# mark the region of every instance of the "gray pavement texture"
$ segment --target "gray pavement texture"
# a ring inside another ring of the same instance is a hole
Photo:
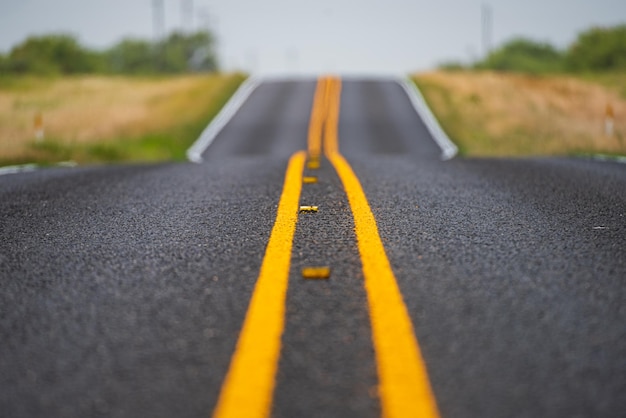
[[[288,158],[294,151],[305,148],[315,80],[263,82],[205,153],[205,164],[171,164],[49,169],[0,177],[0,417],[207,417],[214,408],[242,324],[275,216]],[[622,417],[626,408],[626,164],[562,158],[498,159],[457,159],[440,163],[439,151],[398,84],[379,80],[346,80],[343,85],[339,132],[340,148],[361,180],[417,334],[442,417]],[[329,163],[323,159],[318,183],[303,187],[301,203],[319,205],[319,213],[300,215],[294,240],[285,329],[273,408],[275,417],[379,417],[375,364],[366,300],[350,209],[340,182]],[[329,264],[333,273],[328,281],[306,281],[299,276],[301,266]]]

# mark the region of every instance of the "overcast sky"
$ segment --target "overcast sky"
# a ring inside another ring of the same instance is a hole
[[[226,69],[238,68],[259,73],[319,73],[323,72],[399,74],[432,68],[442,61],[454,60],[467,61],[480,57],[484,52],[481,27],[481,5],[488,3],[492,12],[492,44],[497,45],[515,36],[524,36],[563,47],[573,41],[579,32],[595,25],[604,26],[626,23],[626,0],[433,0],[192,0],[194,9],[192,25],[194,29],[209,26],[218,34],[220,60]],[[0,51],[6,52],[29,35],[62,31],[76,34],[82,43],[91,47],[105,48],[128,36],[149,38],[154,35],[152,8],[153,0],[0,0]],[[181,4],[186,0],[162,0],[165,7],[165,27],[167,31],[181,28],[184,20]]]

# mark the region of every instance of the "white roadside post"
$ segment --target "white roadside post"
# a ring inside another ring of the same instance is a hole
[[[44,138],[45,132],[44,134],[44,130],[43,117],[41,112],[37,112],[35,115],[34,120],[34,125],[35,137],[37,141],[37,142],[41,142]]]

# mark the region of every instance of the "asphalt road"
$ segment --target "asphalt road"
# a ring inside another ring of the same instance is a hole
[[[288,160],[295,151],[305,149],[316,80],[302,81],[269,81],[260,85],[204,154],[204,163],[49,169],[0,177],[0,417],[207,417],[213,412],[236,344],[275,219]],[[566,158],[439,160],[440,151],[399,85],[391,81],[353,79],[343,81],[339,126],[339,147],[362,183],[413,325],[442,417],[622,417],[626,410],[626,164]],[[339,178],[327,160],[322,159],[318,183],[302,189],[301,204],[319,205],[320,212],[299,217],[294,239],[282,348],[271,415],[278,417],[376,417],[382,412],[376,390],[377,371],[360,260],[350,207]],[[303,280],[299,272],[303,266],[324,264],[333,269],[329,280]]]

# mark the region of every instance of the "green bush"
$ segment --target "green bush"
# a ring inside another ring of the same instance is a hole
[[[510,71],[534,74],[550,73],[567,71],[576,73],[593,72],[613,72],[626,70],[626,24],[613,27],[603,28],[592,28],[580,34],[575,42],[564,51],[560,51],[549,44],[534,41],[522,38],[516,38],[506,43],[489,54],[485,59],[474,64],[474,68],[501,71]]]
[[[466,69],[465,65],[459,61],[447,61],[439,64],[438,67],[439,69],[447,71],[460,71]]]
[[[476,64],[475,67],[479,69],[487,69],[499,71],[512,71],[536,74],[555,72],[563,70],[564,66],[563,54],[547,43],[541,43],[521,38],[517,38],[508,42],[488,55],[486,59]]]
[[[106,52],[107,61],[109,70],[114,73],[135,74],[175,74],[196,71],[210,72],[218,69],[213,36],[208,32],[203,31],[191,34],[186,34],[174,32],[161,41],[156,43],[138,39],[124,39]]]
[[[4,71],[21,74],[29,74],[46,75],[89,73],[101,70],[102,61],[99,54],[83,48],[72,35],[58,34],[54,35],[36,36],[30,37],[12,49],[3,66]]]
[[[626,25],[622,25],[611,28],[593,28],[580,34],[575,42],[568,48],[566,56],[566,61],[568,69],[575,71],[611,71],[626,70]]]
[[[156,62],[157,57],[155,53],[153,44],[147,41],[139,39],[128,38],[118,43],[106,53],[108,68],[112,73],[141,74],[155,72]]]
[[[0,55],[0,74],[30,74],[46,76],[54,75],[99,73],[134,74],[177,74],[194,71],[199,72],[208,72],[217,71],[218,67],[214,38],[210,32],[203,31],[189,34],[175,32],[158,42],[129,38],[122,40],[107,51],[94,51],[81,46],[74,36],[66,34],[55,34],[29,37],[23,42],[13,48],[7,56]]]

